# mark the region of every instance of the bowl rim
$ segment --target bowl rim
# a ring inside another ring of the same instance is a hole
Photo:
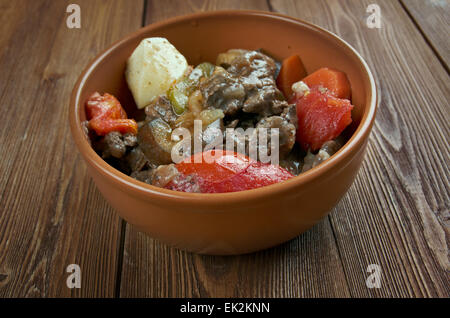
[[[286,192],[301,185],[309,183],[327,173],[331,168],[339,164],[345,164],[346,159],[350,157],[353,151],[361,147],[370,133],[375,118],[378,101],[378,93],[375,80],[367,64],[361,56],[352,46],[335,34],[323,28],[309,22],[278,13],[254,10],[220,10],[211,12],[202,12],[178,16],[145,26],[129,34],[120,40],[113,43],[94,58],[81,73],[74,87],[70,98],[69,115],[70,128],[74,141],[85,160],[105,177],[114,182],[124,191],[158,201],[169,199],[174,202],[183,203],[194,203],[200,205],[223,204],[227,205],[244,201],[258,200],[277,193]],[[370,105],[365,111],[357,128],[348,141],[332,156],[323,163],[288,180],[267,186],[249,190],[224,193],[189,193],[170,190],[153,186],[137,180],[112,167],[94,151],[84,134],[79,114],[81,92],[86,81],[92,72],[104,59],[110,53],[130,40],[140,36],[144,33],[168,25],[203,18],[220,16],[224,17],[237,15],[246,16],[257,16],[279,20],[300,25],[321,33],[335,41],[356,57],[363,67],[364,72],[370,83],[367,100]]]

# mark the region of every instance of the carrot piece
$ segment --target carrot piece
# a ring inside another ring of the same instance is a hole
[[[292,89],[292,85],[300,80],[305,77],[307,73],[303,64],[299,56],[297,55],[293,55],[283,60],[281,69],[276,81],[278,87],[283,93],[287,100],[290,98],[293,92]]]
[[[346,75],[342,72],[328,68],[322,68],[309,75],[302,80],[304,82],[311,88],[315,86],[322,86],[328,89],[335,97],[343,99],[350,99],[351,91],[350,84]]]

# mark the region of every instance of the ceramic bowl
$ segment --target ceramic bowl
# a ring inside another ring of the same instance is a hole
[[[294,238],[324,218],[343,196],[354,181],[361,164],[374,120],[377,106],[377,97],[374,79],[367,65],[358,53],[344,41],[332,33],[309,23],[278,14],[253,11],[218,11],[179,17],[144,27],[111,46],[92,61],[82,73],[73,90],[70,102],[70,127],[76,145],[85,161],[90,175],[105,198],[126,221],[151,237],[174,247],[197,253],[223,255],[247,253],[271,247]],[[85,119],[84,105],[89,95],[96,91],[112,93],[119,99],[129,114],[133,116],[136,108],[124,78],[126,60],[142,39],[155,36],[167,38],[188,60],[193,65],[206,61],[214,62],[217,54],[232,48],[263,49],[274,57],[280,60],[293,54],[299,54],[309,73],[321,67],[330,67],[346,72],[352,86],[353,123],[347,130],[351,136],[345,146],[324,163],[288,181],[257,189],[233,193],[213,194],[200,194],[176,192],[152,186],[133,179],[110,166],[92,149],[82,129],[82,123]]]

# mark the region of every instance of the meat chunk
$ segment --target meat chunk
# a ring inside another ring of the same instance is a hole
[[[147,116],[147,120],[150,121],[154,119],[160,118],[163,120],[173,128],[178,117],[174,112],[172,105],[169,99],[165,96],[159,96],[155,101],[145,108],[145,112]]]
[[[280,116],[287,120],[288,122],[296,127],[297,130],[298,126],[298,119],[297,115],[296,106],[295,104],[289,104],[289,105],[284,107],[283,111]]]
[[[130,152],[126,157],[126,161],[132,172],[139,172],[141,171],[151,167],[151,165],[149,161],[142,151],[140,147],[139,146],[134,148],[133,148]]]
[[[229,68],[234,59],[250,51],[247,50],[239,49],[231,49],[227,51],[227,52],[219,54],[216,60],[216,65],[219,65],[225,68]]]
[[[200,85],[200,89],[205,103],[207,107],[210,106],[222,109],[225,115],[230,116],[234,115],[242,108],[245,97],[245,91],[243,86],[238,79],[230,75],[226,70],[221,67],[216,67],[210,78]]]
[[[341,138],[337,138],[336,140],[332,140],[324,143],[320,150],[315,154],[309,151],[304,159],[304,164],[302,170],[304,172],[309,170],[323,162],[328,159],[339,150],[343,146],[343,142]]]
[[[161,165],[156,168],[140,171],[136,171],[131,174],[131,177],[143,182],[159,187],[163,188],[170,182],[174,179],[179,177],[180,173],[177,169],[173,163],[168,165]]]
[[[285,157],[291,150],[294,144],[297,125],[297,119],[295,105],[291,105],[286,101],[276,85],[275,77],[277,72],[277,65],[273,59],[258,51],[234,51],[225,53],[220,59],[223,63],[230,65],[226,70],[221,67],[217,67],[212,76],[201,84],[201,89],[205,103],[205,107],[221,108],[224,112],[226,126],[230,128],[241,128],[245,130],[249,128],[278,128],[280,133],[280,158]],[[245,148],[248,153],[248,146],[249,136],[245,136]],[[270,147],[270,145],[259,145],[263,147]]]
[[[296,129],[294,125],[290,123],[284,118],[280,116],[273,116],[262,119],[257,125],[257,128],[279,128],[279,155],[281,159],[287,156],[292,149],[295,143]],[[271,146],[268,144],[267,146],[269,150]],[[270,132],[268,130],[268,137],[270,136]]]
[[[242,110],[247,113],[253,113],[257,114],[261,117],[280,114],[288,105],[279,89],[277,88],[275,79],[277,71],[277,67],[276,63],[273,59],[262,53],[257,51],[250,51],[241,55],[233,60],[228,71],[234,76],[239,77],[246,91],[246,99]]]
[[[247,98],[245,102],[243,107],[243,111],[247,113],[253,113],[258,114],[262,117],[277,115],[283,112],[284,108],[288,107],[288,103],[286,101],[282,100],[283,98],[280,92],[276,86],[269,85],[256,89],[257,88],[250,90],[247,94]]]
[[[131,177],[148,184],[152,184],[153,177],[154,175],[154,170],[152,169],[148,169],[150,170],[136,171],[132,172],[130,176],[132,176]]]
[[[129,133],[125,134],[115,131],[109,133],[96,144],[95,149],[100,150],[103,158],[107,158],[111,157],[118,158],[122,158],[125,154],[127,150],[127,147],[134,147],[137,143],[137,137]]]
[[[228,67],[228,72],[235,76],[244,78],[243,82],[245,86],[246,85],[255,85],[261,87],[270,84],[270,79],[274,80],[275,75],[277,68],[275,61],[273,59],[262,53],[257,51],[249,51],[244,54],[239,55],[237,58],[233,59],[229,68]]]
[[[231,54],[227,61],[230,65],[227,70],[217,67],[211,78],[203,83],[202,88],[202,94],[205,100],[206,106],[221,108],[227,116],[235,117],[241,110],[245,113],[255,114],[260,118],[281,114],[288,105],[279,89],[277,88],[275,78],[277,70],[277,66],[274,60],[261,52],[255,51],[245,51],[238,54]]]

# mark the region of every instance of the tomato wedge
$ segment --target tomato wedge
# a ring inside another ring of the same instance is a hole
[[[265,186],[286,180],[294,176],[283,168],[277,165],[267,164],[256,161],[244,155],[235,152],[219,150],[211,150],[206,152],[196,154],[175,166],[181,174],[176,183],[172,181],[165,187],[172,190],[187,192],[191,192],[200,190],[201,193],[215,193],[234,192],[252,189]],[[208,163],[202,158],[207,155],[215,158],[213,162]],[[204,161],[200,163],[194,163],[200,159]]]
[[[103,96],[96,92],[90,96],[90,97],[86,103],[86,114],[89,121],[89,127],[95,131],[98,136],[103,136],[113,131],[117,131],[124,134],[127,133],[137,134],[137,125],[136,121],[132,119],[128,119],[125,111],[118,100],[113,95],[106,93]]]
[[[348,125],[352,122],[351,113],[353,106],[348,99],[339,99],[329,92],[322,92],[319,87],[312,87],[310,93],[296,100],[298,121],[297,140],[304,150],[310,150],[315,151],[321,148],[325,142],[337,138]]]
[[[252,161],[249,157],[235,152],[219,150],[212,150],[204,153],[197,153],[176,165],[177,170],[185,175],[191,175],[193,174],[205,181],[210,182],[220,182],[227,179],[246,170]],[[213,162],[209,162],[204,158],[208,155],[215,156],[216,158]]]

